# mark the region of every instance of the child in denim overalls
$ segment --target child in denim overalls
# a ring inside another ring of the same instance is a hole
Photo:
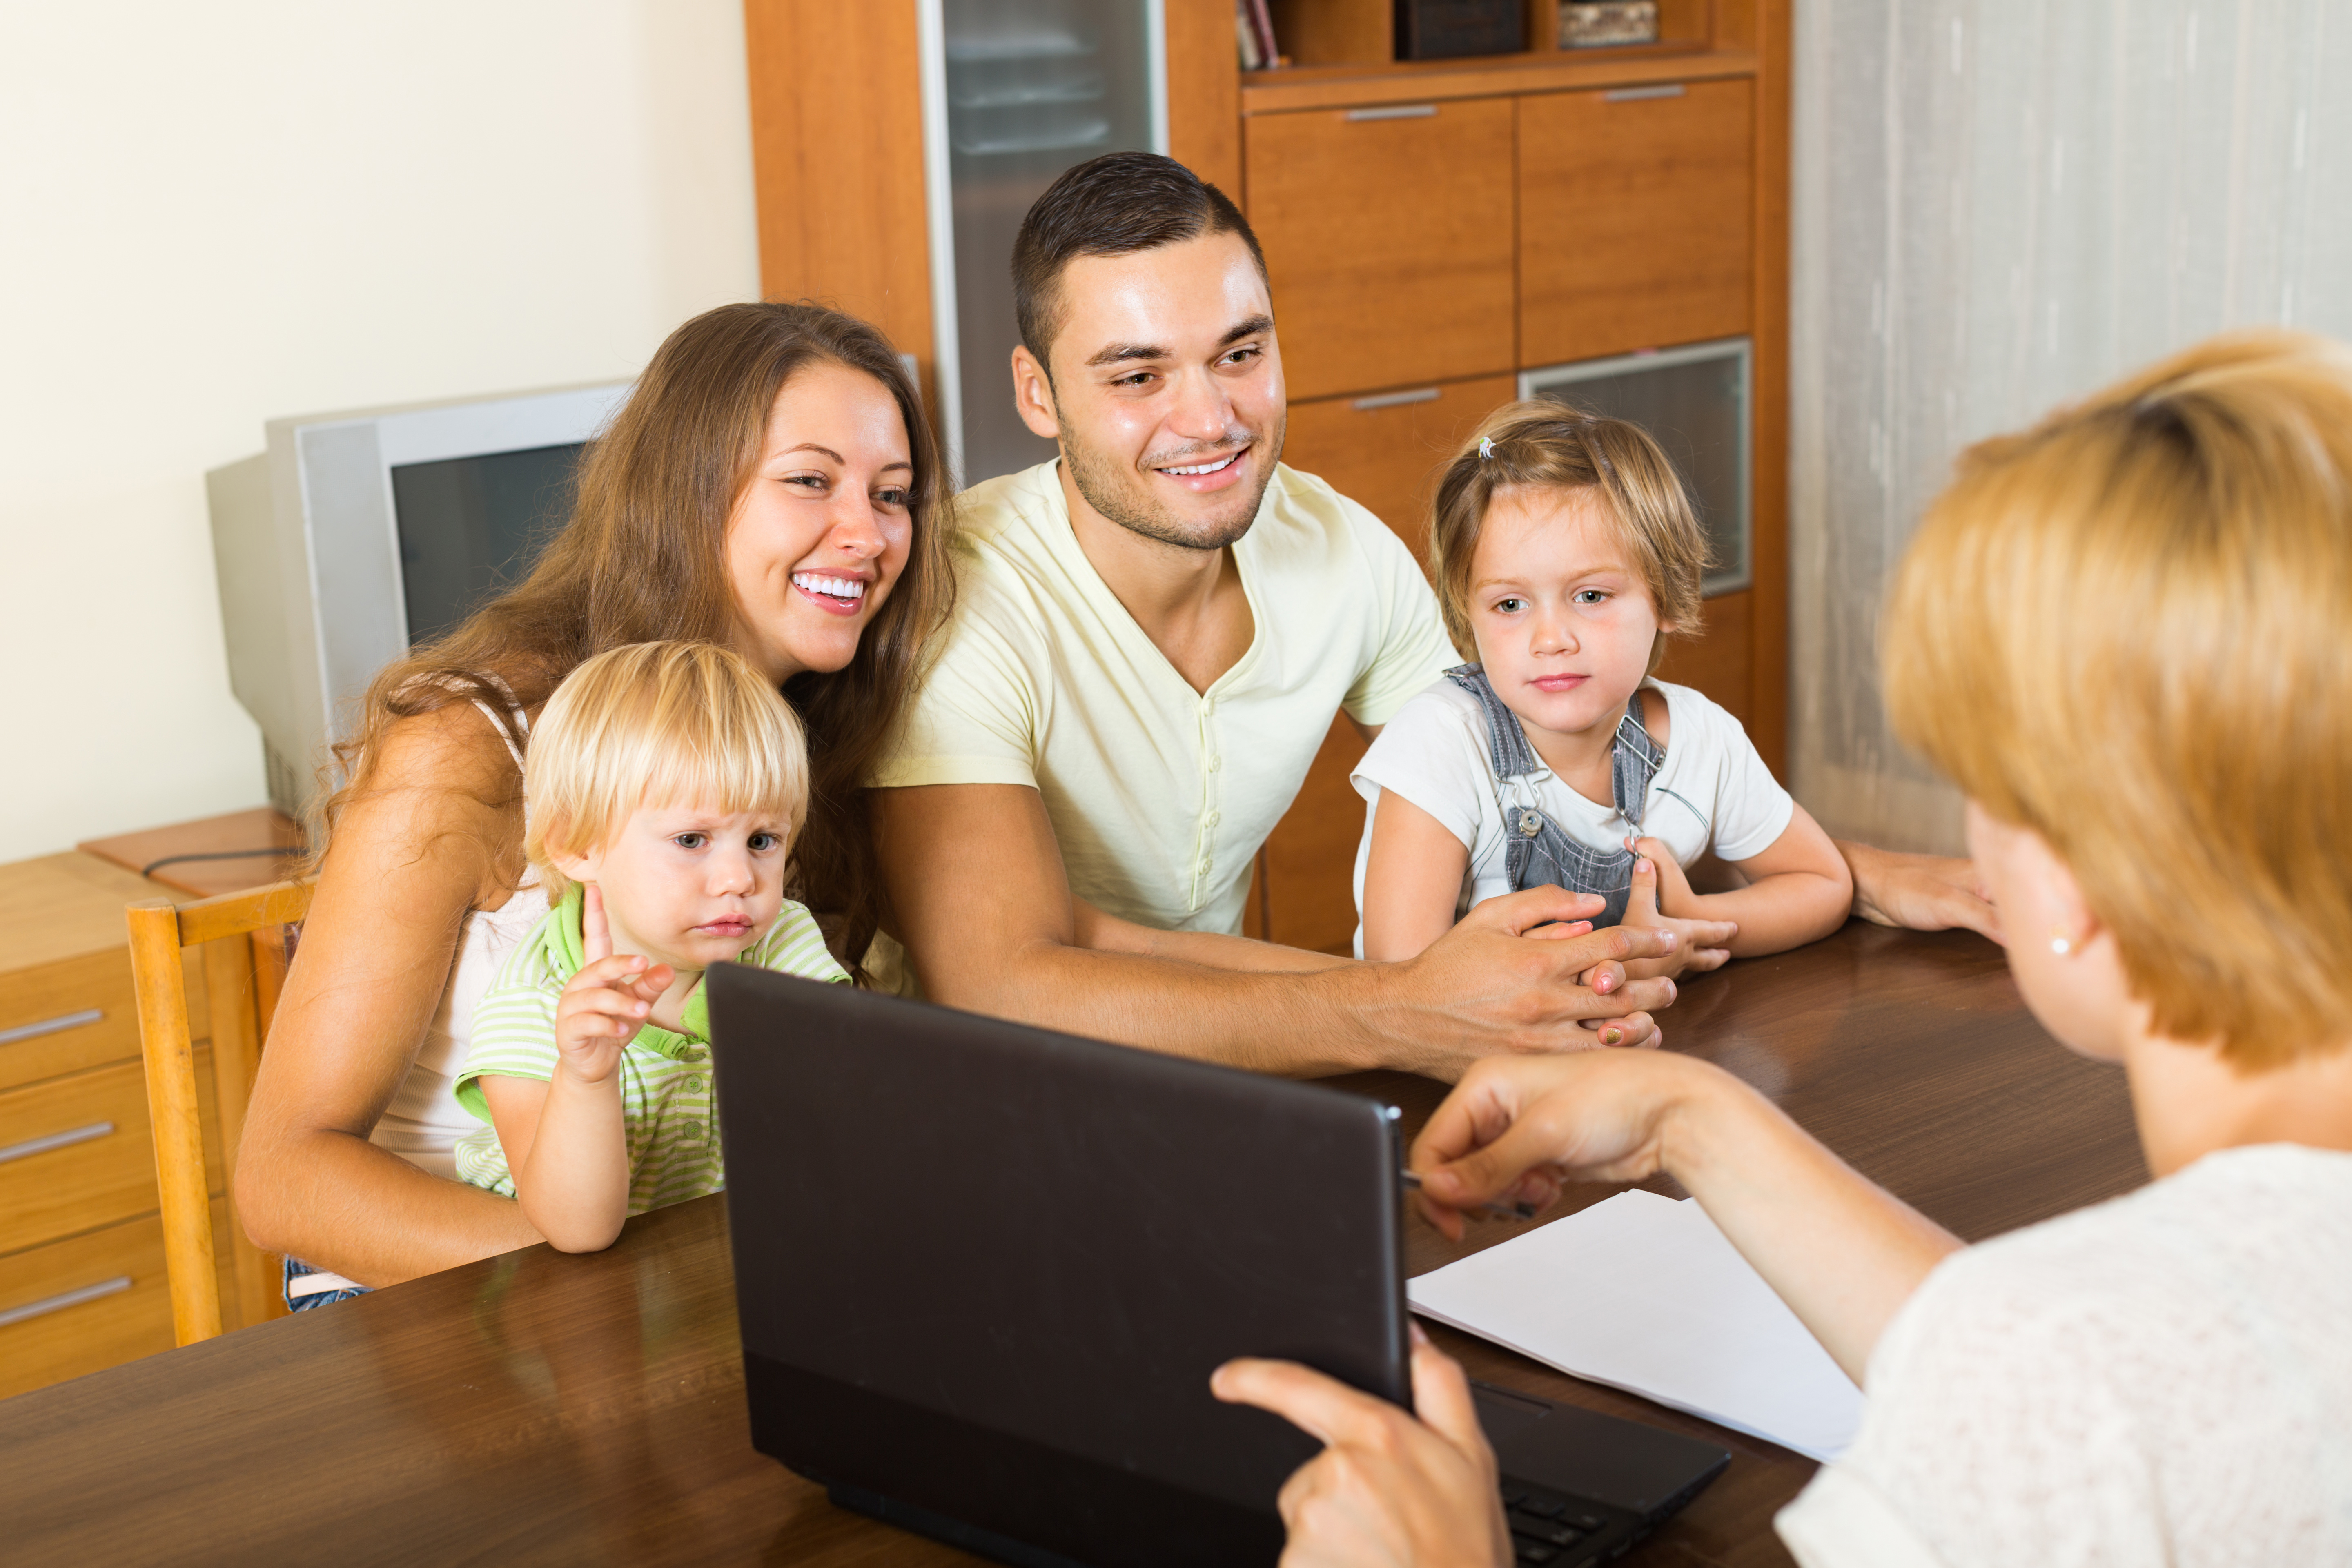
[[[1510,405],[1492,415],[1444,471],[1432,531],[1432,569],[1446,628],[1467,662],[1410,701],[1385,728],[1352,776],[1369,805],[1357,869],[1360,956],[1396,960],[1418,953],[1478,901],[1546,884],[1595,897],[1592,923],[1671,925],[1683,935],[1672,957],[1627,967],[1637,974],[1713,969],[1730,956],[1778,952],[1836,931],[1850,910],[1851,878],[1832,843],[1771,776],[1736,718],[1696,690],[1652,679],[1670,637],[1697,631],[1706,542],[1669,459],[1639,426],[1541,401]],[[1747,879],[1734,892],[1693,893],[1682,868],[1710,850]]]

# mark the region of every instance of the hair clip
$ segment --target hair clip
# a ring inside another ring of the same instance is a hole
[[[1494,443],[1491,437],[1482,437],[1479,448],[1479,455],[1483,461],[1492,457],[1494,447]]]

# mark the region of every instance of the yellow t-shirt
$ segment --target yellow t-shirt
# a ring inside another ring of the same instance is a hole
[[[1008,783],[1039,789],[1076,895],[1114,914],[1157,929],[1239,932],[1255,853],[1294,799],[1337,711],[1377,726],[1458,658],[1444,637],[1432,591],[1407,548],[1381,521],[1318,479],[1278,465],[1249,531],[1232,548],[1255,626],[1248,651],[1204,693],[1196,693],[1146,636],[1080,550],[1054,462],[977,485],[959,500],[958,603],[902,739],[877,770],[877,786]]]

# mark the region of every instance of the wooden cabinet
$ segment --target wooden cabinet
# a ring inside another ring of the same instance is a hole
[[[12,1155],[0,1163],[0,1257],[60,1236],[74,1234],[157,1205],[153,1148],[142,1061],[135,1058],[62,1075],[0,1095],[0,1152]],[[196,1058],[208,1158],[208,1191],[226,1191],[218,1160],[217,1116],[210,1097],[210,1052],[199,1047]]]
[[[163,1256],[153,1153],[122,910],[130,901],[168,895],[168,889],[88,855],[76,852],[0,867],[0,1397],[173,1346],[173,1337]],[[226,1302],[234,1312],[224,1174],[215,1163],[208,1182],[215,1199]],[[219,1150],[208,1050],[200,1041],[196,1063],[209,1151]],[[186,973],[191,1016],[202,1031],[209,1009],[203,967],[191,960]]]
[[[1513,107],[1508,100],[1483,99],[1255,116],[1245,123],[1244,157],[1249,216],[1266,256],[1288,393],[1294,401],[1507,372],[1514,365]]]
[[[1515,378],[1502,375],[1379,394],[1290,404],[1284,458],[1287,466],[1322,478],[1341,494],[1363,504],[1396,531],[1425,563],[1427,519],[1441,466],[1483,416],[1516,395]]]
[[[1657,672],[1658,679],[1696,689],[1727,710],[1746,727],[1751,725],[1756,708],[1751,652],[1754,591],[1747,590],[1718,595],[1706,602],[1704,625],[1698,637],[1674,637]]]
[[[1745,79],[1531,95],[1518,100],[1520,363],[1532,367],[1748,333],[1752,323],[1754,89]]]
[[[1357,923],[1352,871],[1364,825],[1364,805],[1349,778],[1367,746],[1344,714],[1335,721],[1293,804],[1268,837],[1258,866],[1259,891],[1267,940],[1291,947],[1350,954]]]

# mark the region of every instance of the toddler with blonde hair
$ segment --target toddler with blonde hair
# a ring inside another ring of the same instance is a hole
[[[1444,626],[1466,662],[1408,702],[1381,733],[1351,776],[1368,808],[1356,871],[1360,958],[1412,958],[1483,900],[1547,884],[1603,900],[1593,923],[1669,926],[1680,934],[1671,958],[1627,965],[1632,973],[1671,973],[1795,946],[1837,930],[1851,910],[1852,878],[1835,846],[1768,771],[1738,720],[1695,689],[1654,679],[1670,637],[1697,632],[1706,542],[1671,461],[1639,426],[1543,400],[1509,404],[1490,416],[1444,469],[1432,523],[1431,566]],[[1710,895],[1694,893],[1683,868],[1710,850],[1746,877],[1748,886]]]
[[[791,840],[807,813],[808,767],[802,728],[779,692],[736,653],[715,645],[665,642],[620,647],[583,662],[557,688],[531,734],[524,768],[527,858],[547,885],[553,909],[516,951],[479,1005],[456,1095],[485,1125],[458,1142],[457,1169],[465,1181],[517,1197],[531,1222],[558,1249],[586,1252],[611,1245],[627,1216],[718,1190],[723,1184],[703,976],[709,965],[732,960],[826,982],[847,982],[808,910],[783,896]]]

